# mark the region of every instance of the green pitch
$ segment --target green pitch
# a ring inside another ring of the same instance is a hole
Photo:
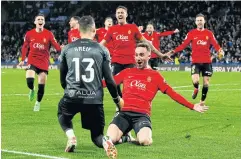
[[[206,103],[210,108],[208,112],[204,114],[200,114],[190,110],[172,101],[168,96],[158,93],[153,102],[152,116],[153,132],[153,145],[148,147],[139,146],[128,143],[117,145],[119,159],[204,159],[240,159],[241,155],[241,80],[241,73],[214,73],[211,83],[207,98]],[[1,113],[2,123],[1,127],[2,135],[2,150],[15,151],[73,159],[102,159],[106,158],[104,150],[96,147],[91,141],[90,135],[89,131],[82,129],[80,122],[80,116],[76,115],[73,121],[75,133],[77,137],[78,145],[75,153],[65,153],[64,150],[67,140],[59,125],[57,118],[57,105],[62,95],[63,91],[59,83],[59,74],[57,70],[50,70],[43,100],[41,104],[41,108],[40,112],[33,112],[33,108],[35,101],[31,102],[28,99],[28,89],[26,85],[25,74],[25,70],[20,70],[2,69],[1,78],[2,76],[2,94]],[[191,94],[193,89],[189,72],[162,72],[163,75],[168,83],[175,88],[175,90],[193,102],[199,102],[201,91],[196,100],[191,100]],[[115,107],[106,89],[105,98],[104,102],[105,106],[106,124],[107,126],[114,115]],[[34,159],[43,157],[30,156],[22,154],[15,154],[7,152],[2,152],[2,158],[7,159]],[[37,89],[37,80],[35,80],[35,86]]]

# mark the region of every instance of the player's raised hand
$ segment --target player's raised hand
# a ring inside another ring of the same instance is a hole
[[[202,103],[197,103],[196,105],[195,103],[193,110],[194,110],[198,112],[203,113],[209,109],[209,107],[201,104]]]
[[[24,65],[24,61],[20,61],[22,62],[19,62],[18,66],[22,67]]]
[[[162,57],[161,57],[164,61],[173,62],[173,60],[170,56],[169,54],[162,54]]]
[[[138,26],[138,29],[141,33],[143,29],[143,26]]]
[[[174,32],[174,33],[178,33],[179,31],[179,29],[175,29]]]
[[[165,55],[170,56],[173,54],[173,50],[170,51],[166,53],[165,54]]]
[[[223,49],[220,49],[218,52],[218,59],[220,60],[224,57],[224,53]]]

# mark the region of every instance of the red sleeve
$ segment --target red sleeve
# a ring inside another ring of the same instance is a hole
[[[24,61],[26,57],[26,53],[27,54],[30,42],[29,36],[29,32],[27,32],[24,38],[24,42],[21,50],[22,54],[22,61]]]
[[[190,43],[192,39],[191,40],[191,35],[192,34],[188,33],[182,44],[178,46],[178,47],[174,49],[174,53],[184,50],[187,46],[188,44],[189,46],[189,42]]]
[[[69,43],[73,42],[71,40],[70,34],[70,30],[68,33],[68,43]]]
[[[160,75],[159,78],[159,86],[158,84],[160,91],[161,89],[161,92],[166,94],[174,100],[180,104],[184,105],[184,106],[189,108],[192,109],[193,109],[194,105],[195,104],[193,104],[188,101],[182,96],[176,92],[165,82],[164,78]]]
[[[210,37],[210,41],[211,43],[214,47],[216,51],[219,51],[221,48],[219,44],[217,43],[216,38],[215,38],[213,33],[211,32],[210,31],[211,36]]]
[[[135,25],[133,28],[135,34],[135,38],[138,40],[142,40],[143,39],[143,35],[142,34],[139,30],[137,26]]]
[[[166,32],[161,32],[159,33],[159,37],[166,36],[174,34],[174,31],[164,31]]]
[[[55,49],[59,52],[61,51],[60,45],[58,44],[52,32],[50,32],[50,37],[51,45],[53,45]]]
[[[124,79],[126,73],[128,69],[126,69],[122,71],[121,72],[114,76],[115,83],[118,85],[122,83]],[[102,80],[102,85],[104,89],[106,87],[106,83],[105,80]]]
[[[104,37],[104,41],[105,39],[107,43],[112,39],[112,29],[110,27]]]

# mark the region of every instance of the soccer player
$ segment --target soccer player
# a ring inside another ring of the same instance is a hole
[[[192,98],[194,99],[196,98],[199,91],[199,84],[200,72],[202,73],[203,79],[203,84],[201,100],[202,101],[200,101],[203,105],[206,98],[208,90],[210,78],[213,74],[211,57],[210,50],[210,45],[213,45],[216,50],[217,52],[218,50],[219,55],[223,56],[225,54],[224,53],[222,49],[217,42],[215,38],[213,33],[209,30],[204,28],[205,20],[205,18],[203,14],[200,14],[196,15],[196,20],[195,22],[197,26],[197,28],[190,31],[188,33],[183,43],[173,50],[167,53],[167,54],[171,55],[171,54],[179,52],[184,49],[191,43],[192,47],[192,52],[191,56],[192,58],[191,70],[192,80],[194,88],[194,93],[193,91]]]
[[[107,135],[115,144],[121,137],[121,136],[133,128],[137,136],[137,142],[141,145],[152,145],[152,131],[151,120],[150,118],[152,105],[151,103],[157,92],[159,90],[163,93],[171,97],[172,99],[190,109],[202,113],[209,109],[207,106],[203,106],[199,103],[197,104],[193,104],[188,101],[183,97],[172,89],[165,81],[160,73],[152,69],[147,67],[151,54],[151,50],[149,46],[145,43],[138,43],[135,50],[135,54],[136,68],[129,68],[122,71],[114,77],[117,84],[123,83],[123,98],[124,102],[123,106],[119,112],[118,112],[109,126],[107,131]],[[103,86],[106,86],[105,81],[103,81]]]
[[[34,94],[35,90],[34,88],[34,84],[35,72],[38,76],[38,85],[37,100],[34,107],[34,111],[39,111],[40,109],[40,103],[43,97],[44,93],[45,84],[47,79],[49,63],[49,55],[50,57],[49,51],[50,45],[53,45],[55,49],[59,52],[61,51],[60,45],[57,42],[52,32],[44,28],[45,22],[45,18],[43,14],[38,14],[35,18],[34,24],[37,26],[33,29],[27,32],[24,39],[24,43],[22,47],[22,58],[19,64],[19,66],[23,66],[26,58],[27,52],[28,52],[28,67],[26,73],[26,77],[27,85],[30,90],[29,95],[29,99],[31,102],[34,98]]]
[[[153,44],[153,46],[159,50],[160,50],[160,39],[162,36],[166,36],[171,35],[175,33],[178,33],[179,31],[180,30],[176,29],[173,31],[157,32],[154,30],[154,28],[153,24],[147,24],[146,31],[146,32],[142,34],[149,42]],[[151,55],[151,59],[149,61],[149,65],[150,65],[152,69],[156,70],[156,69],[158,66],[159,61],[159,57],[154,53],[152,51]]]
[[[127,8],[123,6],[118,6],[116,9],[116,16],[118,23],[118,24],[113,26],[109,28],[104,38],[100,43],[103,45],[112,41],[114,46],[112,58],[113,75],[117,74],[121,71],[127,68],[131,68],[135,66],[134,53],[136,42],[146,41],[145,42],[149,43],[142,35],[135,24],[128,24],[126,19],[127,17]],[[161,53],[151,44],[150,44],[152,51],[157,54],[160,58],[165,58],[166,56]],[[122,95],[120,87],[121,86],[118,86],[118,93],[121,97]]]
[[[76,41],[76,40],[81,38],[79,30],[79,23],[80,17],[78,16],[74,16],[72,17],[71,18],[69,22],[70,26],[70,30],[71,29],[68,33],[68,43],[70,43],[74,41]]]
[[[105,122],[103,106],[103,96],[104,94],[102,84],[102,78],[104,77],[107,83],[107,87],[115,103],[118,104],[122,101],[117,92],[117,88],[113,78],[110,66],[110,58],[108,50],[103,46],[93,40],[96,33],[95,23],[93,18],[90,16],[84,16],[79,19],[80,26],[81,38],[65,46],[61,52],[60,61],[60,78],[61,84],[64,89],[64,96],[60,101],[58,107],[58,119],[60,124],[68,139],[65,152],[73,152],[77,144],[76,136],[75,136],[73,128],[72,119],[77,113],[81,112],[82,128],[90,130],[92,142],[99,147],[106,145],[107,149],[111,148],[111,144],[103,138],[103,133]]]
[[[106,16],[105,21],[104,23],[105,27],[97,29],[96,34],[96,38],[98,42],[101,42],[104,38],[105,35],[110,27],[113,26],[113,19],[111,17],[107,17]],[[106,46],[108,49],[110,53],[110,56],[112,56],[113,52],[113,45],[111,41],[110,42],[106,44]]]

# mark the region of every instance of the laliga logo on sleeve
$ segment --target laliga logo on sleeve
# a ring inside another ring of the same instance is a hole
[[[37,48],[41,50],[44,50],[44,45],[39,43],[34,43],[33,46],[33,48]]]
[[[207,42],[202,40],[198,40],[197,43],[197,45],[206,45],[207,43]]]
[[[116,38],[116,40],[128,40],[128,36],[121,35],[117,35]]]
[[[135,86],[139,89],[145,90],[146,88],[146,84],[142,83],[140,82],[142,81],[136,80],[135,80],[131,82],[130,85],[131,87]]]

